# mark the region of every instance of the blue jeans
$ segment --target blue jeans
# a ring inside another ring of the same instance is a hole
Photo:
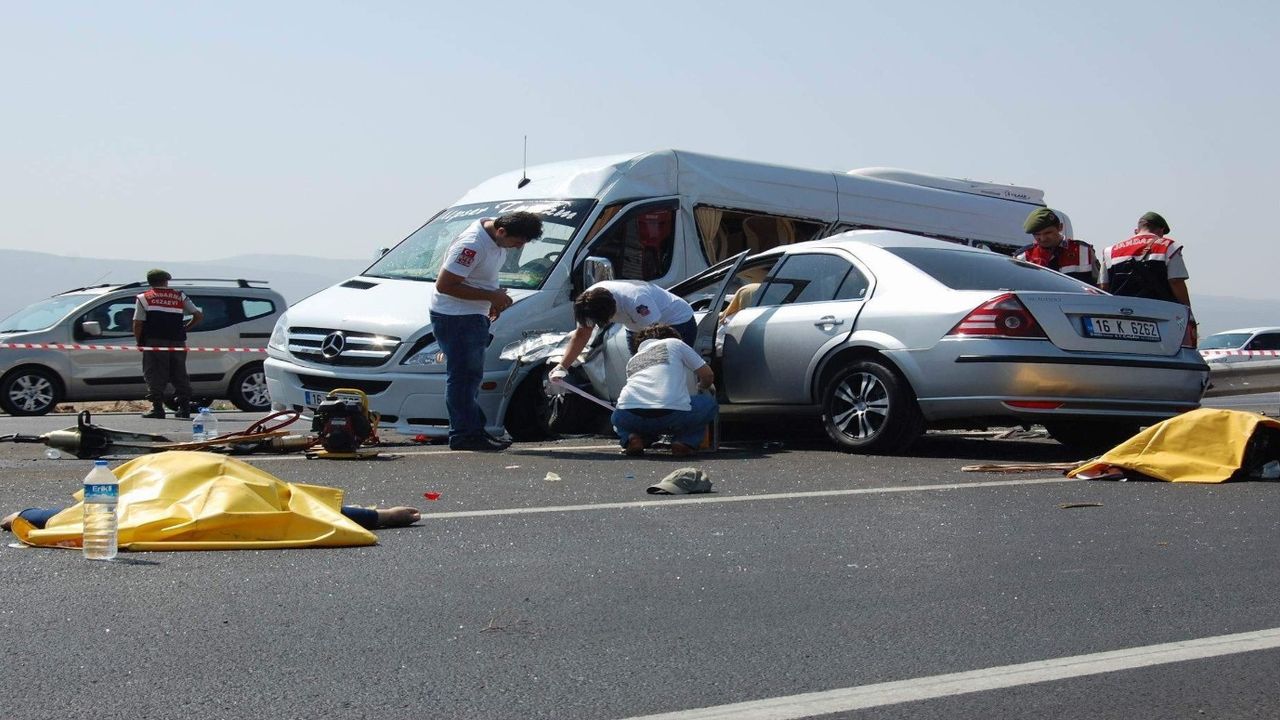
[[[695,317],[672,327],[679,335],[681,340],[691,348],[694,348],[695,341],[697,336],[697,323]],[[626,330],[626,338],[628,346],[633,354],[636,348],[635,337],[635,333],[630,330]]]
[[[714,419],[718,411],[718,404],[713,396],[700,394],[690,397],[691,409],[687,411],[674,410],[661,417],[644,417],[626,409],[614,410],[611,420],[624,448],[630,435],[639,435],[648,446],[664,434],[672,434],[673,440],[697,449],[702,443],[707,427]]]
[[[448,315],[431,312],[430,316],[435,336],[446,358],[446,405],[450,426],[448,437],[451,442],[483,435],[486,422],[485,416],[478,403],[478,394],[483,377],[485,351],[489,341],[490,320],[485,316],[477,314],[459,315]]]

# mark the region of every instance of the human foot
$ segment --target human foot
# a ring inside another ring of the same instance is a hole
[[[377,509],[377,528],[383,528],[404,527],[420,520],[421,516],[419,509],[405,506],[398,506],[384,509]]]
[[[10,531],[14,520],[18,517],[19,513],[15,512],[1,518],[0,521],[0,530],[6,531]]]

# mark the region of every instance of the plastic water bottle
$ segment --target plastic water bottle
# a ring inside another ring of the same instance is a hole
[[[92,471],[84,478],[83,497],[83,557],[92,560],[111,560],[117,556],[117,535],[118,527],[117,516],[118,480],[108,467],[106,460],[96,460]]]
[[[207,407],[200,407],[192,419],[192,438],[193,442],[201,442],[217,438],[217,419]]]

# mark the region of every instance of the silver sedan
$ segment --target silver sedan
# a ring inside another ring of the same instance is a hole
[[[829,437],[844,451],[902,453],[929,427],[975,427],[1040,423],[1060,442],[1090,450],[1113,445],[1144,425],[1199,407],[1209,370],[1192,344],[1186,307],[1161,301],[1111,296],[1064,275],[992,252],[892,231],[854,231],[725,262],[672,288],[702,313],[700,345],[712,353],[723,415],[819,415]],[[582,366],[599,394],[615,399],[625,379],[626,335],[614,328]],[[736,311],[720,320],[706,312],[714,307],[722,314],[734,295]]]

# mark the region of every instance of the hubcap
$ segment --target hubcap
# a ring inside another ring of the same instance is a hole
[[[9,399],[14,406],[28,412],[41,410],[53,402],[53,386],[48,380],[40,376],[21,376],[15,379],[9,390]]]
[[[241,386],[241,392],[245,399],[251,404],[257,407],[264,407],[270,405],[270,399],[264,372],[259,371],[246,376]]]
[[[836,427],[844,434],[857,439],[867,439],[872,437],[882,429],[887,419],[890,403],[886,386],[874,375],[867,373],[855,373],[844,379],[835,389],[831,404],[831,418]]]

